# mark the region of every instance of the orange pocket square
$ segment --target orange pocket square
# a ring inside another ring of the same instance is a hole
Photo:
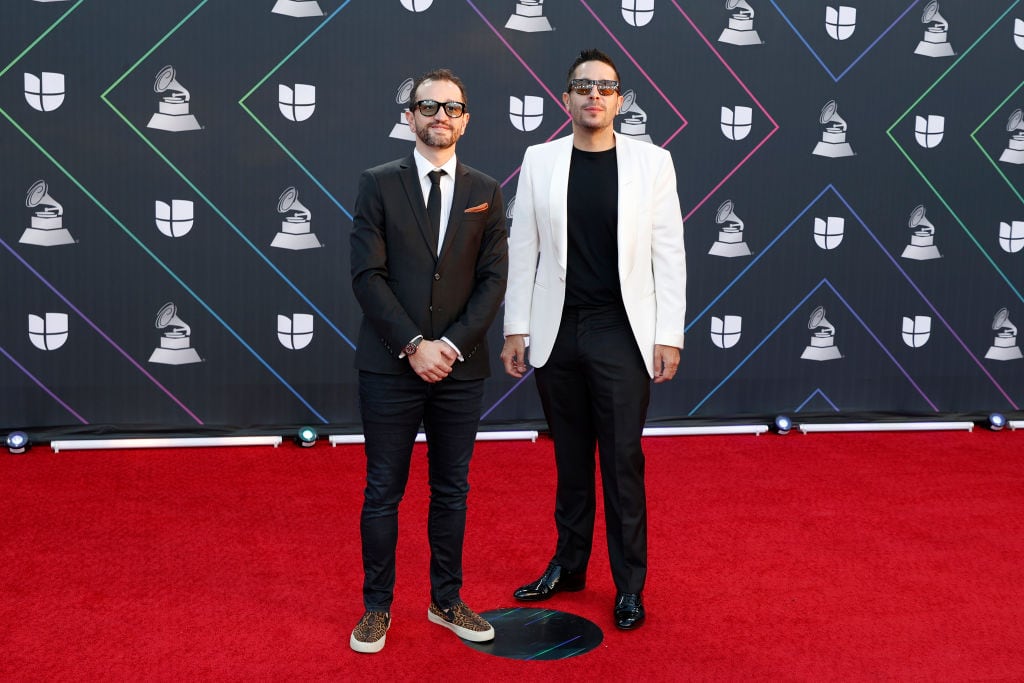
[[[479,213],[487,211],[490,205],[486,202],[466,209],[464,213]]]

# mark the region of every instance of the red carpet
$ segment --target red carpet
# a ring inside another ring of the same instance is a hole
[[[400,563],[393,626],[381,655],[356,655],[346,643],[361,610],[358,526],[363,467],[360,448],[207,449],[58,453],[39,447],[22,456],[0,456],[0,680],[331,680],[453,680],[485,676],[498,680],[1024,680],[1024,432],[933,433],[701,437],[647,439],[651,542],[647,624],[637,632],[617,633],[609,616],[613,597],[601,523],[586,592],[558,596],[545,605],[592,619],[606,633],[602,645],[586,655],[556,662],[519,662],[478,653],[424,618],[428,599],[425,523],[427,495],[421,445],[401,517]],[[511,605],[510,590],[540,573],[552,549],[553,470],[550,442],[480,444],[474,463],[463,596],[478,612]]]

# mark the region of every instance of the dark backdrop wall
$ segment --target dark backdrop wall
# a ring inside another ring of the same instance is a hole
[[[655,389],[650,422],[729,421],[768,414],[926,416],[1020,410],[1024,397],[1024,370],[1015,325],[1024,320],[1024,91],[1024,5],[1005,0],[546,0],[4,0],[0,12],[0,289],[0,424],[59,432],[261,430],[306,423],[359,430],[352,348],[360,314],[350,290],[348,237],[360,169],[410,153],[400,102],[407,79],[437,65],[452,68],[467,81],[472,120],[458,156],[501,181],[511,203],[524,148],[570,131],[560,100],[567,67],[581,47],[599,46],[616,60],[630,107],[615,126],[672,151],[686,228],[688,285],[687,342],[680,379]],[[538,423],[541,418],[532,378],[517,385],[499,370],[500,320],[491,331],[495,371],[486,393],[486,426]]]

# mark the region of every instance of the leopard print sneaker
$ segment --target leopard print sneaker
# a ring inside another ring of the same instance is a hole
[[[386,633],[390,626],[391,617],[389,613],[377,611],[366,611],[351,634],[350,641],[350,646],[354,651],[362,653],[375,653],[381,651],[385,645]]]
[[[447,609],[441,609],[436,603],[431,602],[427,615],[430,621],[448,628],[461,638],[474,642],[485,642],[494,639],[495,632],[492,626],[460,600]]]

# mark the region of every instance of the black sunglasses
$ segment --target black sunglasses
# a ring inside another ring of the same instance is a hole
[[[619,82],[614,80],[571,79],[569,83],[569,89],[580,95],[588,95],[591,91],[592,87],[596,86],[600,95],[605,96],[613,95],[619,91]]]
[[[466,104],[461,102],[451,101],[441,103],[431,99],[416,101],[412,107],[424,116],[429,117],[434,116],[442,106],[448,118],[459,118],[463,116],[466,111]]]

